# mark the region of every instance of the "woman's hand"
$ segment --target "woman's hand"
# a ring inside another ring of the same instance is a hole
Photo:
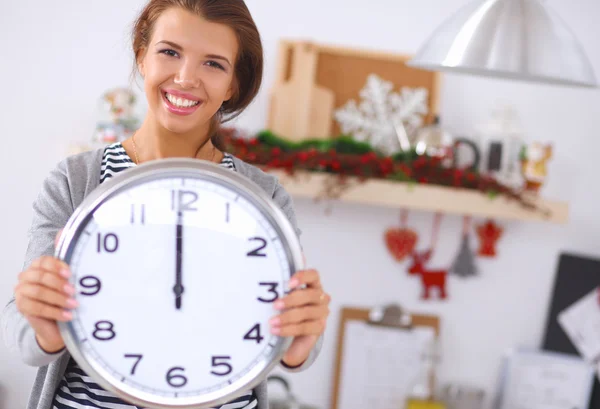
[[[274,307],[282,312],[270,320],[271,332],[277,336],[294,337],[293,342],[283,358],[284,364],[291,367],[300,366],[307,358],[318,339],[324,332],[329,311],[330,297],[322,288],[318,271],[314,270],[304,270],[296,273],[289,282],[289,286],[292,291],[287,295],[275,302]]]
[[[59,259],[48,256],[43,256],[33,261],[27,269],[20,273],[18,282],[15,288],[15,301],[17,308],[25,317],[35,331],[37,341],[42,349],[48,353],[54,353],[59,351],[65,346],[56,321],[69,321],[73,317],[67,309],[76,307],[78,303],[72,298],[76,289],[67,281],[70,274],[69,266]]]

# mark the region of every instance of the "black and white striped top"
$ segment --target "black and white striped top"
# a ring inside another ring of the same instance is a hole
[[[53,402],[52,409],[140,409],[125,402],[110,392],[106,391],[84,372],[71,357],[68,364],[64,375],[57,389]],[[101,167],[100,184],[120,171],[136,166],[119,142],[106,146],[104,153]],[[251,390],[232,401],[219,407],[218,409],[251,409],[256,407],[258,403],[255,392]],[[221,162],[221,166],[236,171],[232,156],[226,153]]]
[[[104,153],[101,168],[100,183],[104,182],[106,179],[111,177],[115,174],[125,169],[136,166],[123,147],[120,142],[119,142],[106,146]],[[224,167],[236,171],[235,166],[231,154],[225,153],[220,165]]]

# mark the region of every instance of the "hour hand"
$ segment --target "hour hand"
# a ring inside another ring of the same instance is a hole
[[[178,215],[176,227],[176,266],[175,270],[176,274],[175,280],[175,284],[173,288],[173,291],[175,295],[175,305],[176,309],[181,309],[182,303],[182,295],[184,292],[184,288],[182,284],[182,271],[183,249],[183,225],[182,221],[183,215],[181,211],[177,213]]]
[[[176,309],[180,309],[182,304],[182,297],[181,297],[184,291],[184,287],[180,284],[182,283],[177,283],[173,288],[173,290],[175,294],[175,305]]]

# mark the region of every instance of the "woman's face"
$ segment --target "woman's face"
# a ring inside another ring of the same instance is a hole
[[[150,112],[159,125],[173,133],[184,133],[207,129],[211,119],[225,101],[231,98],[235,90],[234,65],[238,50],[238,42],[234,31],[226,25],[209,22],[203,18],[179,8],[169,8],[157,20],[147,49],[143,51],[138,64],[140,72],[144,79],[144,86]]]

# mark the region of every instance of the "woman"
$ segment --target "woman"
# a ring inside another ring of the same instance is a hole
[[[143,124],[130,139],[94,151],[72,156],[61,162],[45,181],[41,192],[34,204],[34,216],[24,270],[19,276],[14,297],[2,313],[2,324],[9,347],[17,349],[26,363],[39,368],[28,407],[32,409],[65,408],[134,408],[96,385],[68,355],[56,321],[69,321],[72,316],[68,309],[75,308],[74,289],[68,282],[69,270],[67,265],[52,257],[55,237],[84,197],[113,174],[147,161],[171,157],[189,157],[211,161],[247,176],[269,193],[295,226],[296,222],[290,198],[274,178],[218,149],[218,124],[238,115],[250,104],[260,88],[263,65],[260,36],[243,0],[150,0],[136,22],[133,32],[133,48],[137,68],[143,79],[149,110]],[[292,292],[277,303],[276,308],[282,310],[271,322],[271,333],[295,338],[280,364],[289,371],[300,371],[311,365],[319,351],[329,309],[330,297],[323,291],[317,271],[307,270],[296,273],[289,286],[304,286],[302,290]],[[231,408],[267,408],[266,389],[264,383],[239,397]]]

